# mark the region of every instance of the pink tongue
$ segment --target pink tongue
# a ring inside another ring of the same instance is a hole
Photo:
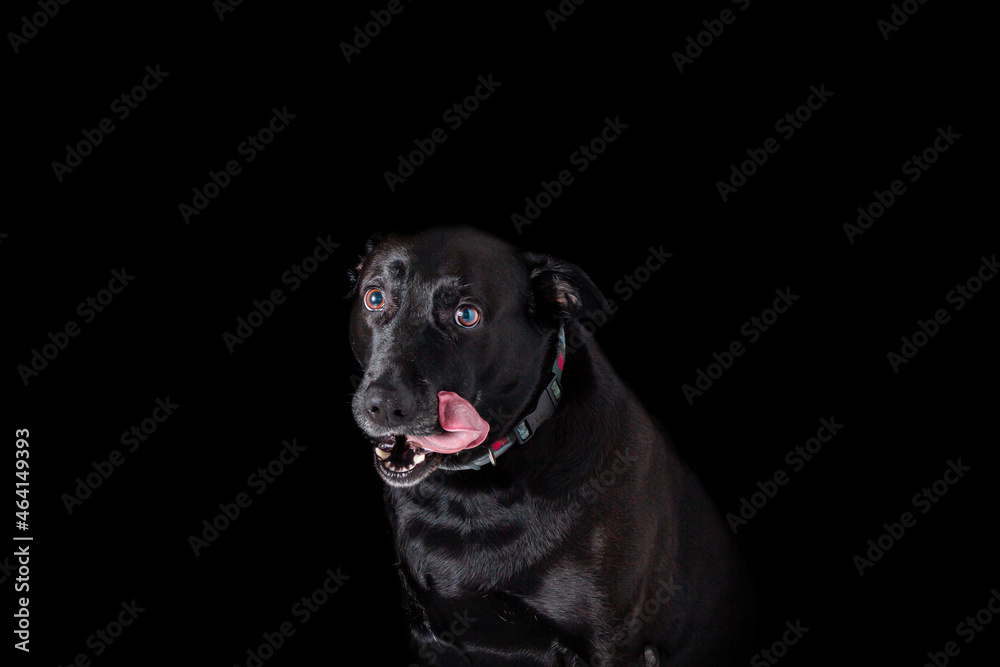
[[[439,422],[446,433],[441,435],[423,436],[408,436],[407,440],[415,443],[424,449],[445,454],[454,453],[480,444],[486,439],[490,427],[470,403],[454,392],[441,391],[437,394],[439,401]]]

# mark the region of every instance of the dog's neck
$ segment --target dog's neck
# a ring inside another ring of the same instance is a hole
[[[507,434],[500,438],[484,445],[485,451],[469,461],[449,468],[453,470],[478,470],[488,464],[495,466],[499,457],[515,445],[524,445],[535,433],[544,422],[554,415],[562,396],[561,381],[566,352],[565,327],[561,324],[557,336],[555,358],[552,362],[542,390],[538,395],[532,409],[517,421]]]

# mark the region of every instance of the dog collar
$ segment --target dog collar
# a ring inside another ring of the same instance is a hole
[[[469,462],[450,469],[457,470],[473,469],[477,470],[488,463],[496,466],[496,459],[516,443],[523,443],[530,439],[541,424],[553,415],[562,395],[561,380],[566,348],[564,328],[560,326],[558,337],[557,355],[551,369],[551,378],[537,400],[535,408],[518,422],[510,433],[488,445],[485,452]]]

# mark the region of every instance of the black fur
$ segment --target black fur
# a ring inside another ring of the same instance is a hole
[[[753,622],[752,587],[733,539],[695,475],[677,455],[667,437],[616,374],[591,338],[565,360],[562,402],[529,442],[514,447],[489,468],[460,471],[451,468],[478,453],[474,450],[443,456],[411,486],[386,486],[386,507],[400,563],[399,570],[415,655],[427,665],[729,665],[744,661]],[[364,432],[374,438],[386,436],[357,403],[371,383],[404,389],[414,405],[413,428],[425,432],[437,417],[436,391],[454,391],[470,401],[491,426],[487,443],[508,432],[533,404],[546,382],[555,353],[558,324],[575,327],[575,317],[601,302],[600,292],[581,269],[559,259],[520,251],[477,230],[438,227],[418,235],[390,235],[374,246],[361,265],[350,330],[352,347],[366,374],[356,394],[355,417]],[[484,313],[480,324],[467,331],[456,325],[450,314],[461,302],[475,303]],[[385,291],[387,302],[384,312],[367,312],[360,300],[372,284]]]

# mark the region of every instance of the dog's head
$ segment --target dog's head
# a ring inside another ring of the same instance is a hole
[[[575,316],[588,302],[602,299],[595,286],[579,268],[548,256],[523,252],[498,239],[470,228],[436,228],[414,235],[392,234],[373,244],[355,271],[350,331],[350,346],[365,372],[351,402],[356,423],[374,443],[374,465],[384,480],[393,486],[409,486],[422,481],[438,466],[446,469],[476,456],[480,448],[505,435],[537,399],[555,353],[555,339],[560,325]]]

